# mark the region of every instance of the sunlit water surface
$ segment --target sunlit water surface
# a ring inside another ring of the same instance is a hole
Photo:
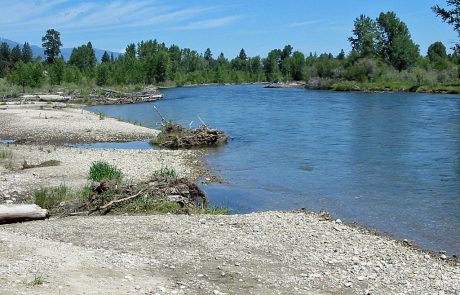
[[[244,86],[196,87],[165,90],[166,99],[152,103],[90,107],[92,111],[102,112],[110,116],[141,122],[147,126],[157,128],[160,120],[153,108],[155,104],[165,117],[187,125],[193,121],[194,127],[199,124],[198,115],[210,126],[225,130],[234,140],[224,147],[213,150],[206,159],[208,164],[229,183],[223,185],[204,186],[214,204],[230,207],[233,213],[240,213],[275,209],[290,210],[302,208],[313,210],[326,209],[335,217],[350,222],[354,221],[400,237],[415,240],[418,245],[435,250],[446,250],[453,254],[460,254],[460,97],[456,95],[440,95],[397,93],[367,93],[316,91],[300,89],[265,89],[260,85]],[[149,148],[146,143],[136,143],[131,148]]]

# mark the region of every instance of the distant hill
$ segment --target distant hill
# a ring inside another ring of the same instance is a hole
[[[32,50],[34,58],[39,57],[43,58],[44,60],[44,50],[42,47],[30,44],[30,46]],[[23,44],[8,39],[2,38],[0,36],[0,43],[6,42],[9,45],[10,49],[11,49],[17,45],[18,45],[22,48]],[[66,61],[69,60],[73,48],[61,48],[61,53]],[[94,48],[95,54],[99,62],[100,62],[103,54],[105,50],[101,49]],[[112,54],[114,55],[114,58],[116,58],[121,54],[118,52],[107,51],[109,55]]]

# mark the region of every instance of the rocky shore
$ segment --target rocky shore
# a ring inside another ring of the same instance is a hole
[[[364,229],[343,224],[339,221],[328,220],[322,215],[304,212],[265,212],[243,215],[216,216],[206,215],[171,215],[75,217],[0,226],[0,294],[460,294],[460,266],[456,260],[417,249],[387,237],[374,234]],[[186,175],[193,175],[199,167],[198,155],[190,151],[88,149],[65,147],[65,143],[140,140],[155,136],[158,131],[134,125],[59,104],[42,103],[23,105],[0,105],[0,139],[15,139],[29,144],[0,144],[0,150],[8,150],[0,165],[0,203],[23,201],[36,188],[44,186],[56,186],[63,183],[76,187],[85,183],[88,169],[93,161],[104,160],[119,167],[131,182],[142,181],[158,168],[169,166]],[[32,165],[51,160],[59,161],[59,165],[22,170],[18,169],[24,161]]]

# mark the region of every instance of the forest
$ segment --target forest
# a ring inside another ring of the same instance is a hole
[[[426,53],[421,53],[418,45],[413,41],[407,25],[393,12],[382,12],[375,19],[362,14],[354,20],[354,28],[349,39],[351,50],[346,54],[344,50],[334,53],[304,53],[296,50],[290,45],[271,50],[265,57],[257,56],[249,57],[243,48],[236,57],[230,59],[222,53],[216,55],[209,48],[203,53],[173,45],[168,46],[155,39],[127,45],[124,53],[116,57],[105,52],[101,60],[97,60],[91,41],[73,49],[69,59],[65,61],[60,52],[62,45],[59,32],[50,28],[42,38],[45,58],[33,58],[29,43],[9,49],[8,43],[2,43],[0,49],[0,96],[16,96],[22,93],[40,90],[57,91],[90,90],[98,86],[123,87],[139,87],[152,84],[163,87],[203,84],[210,84],[301,81],[306,87],[319,89],[348,90],[388,90],[460,93],[459,80],[459,51],[457,47],[450,54],[444,43],[436,42],[430,45]],[[448,14],[445,18],[441,12],[450,13],[444,9],[432,7],[436,13],[449,23]],[[458,31],[458,27],[454,26],[454,30]]]

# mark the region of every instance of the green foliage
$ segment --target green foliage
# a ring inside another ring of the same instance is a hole
[[[446,9],[447,8],[442,8],[438,5],[433,6],[432,9],[436,14],[436,15],[441,17],[443,21],[453,26],[454,29],[458,34],[460,37],[460,0],[447,0],[447,5],[449,6],[450,10]],[[453,48],[457,54],[460,53],[460,45],[457,43]]]
[[[110,65],[106,62],[105,62],[99,66],[96,71],[96,84],[99,86],[107,85],[109,81],[110,67]]]
[[[175,169],[166,167],[162,167],[160,170],[154,171],[153,176],[156,177],[165,177],[178,178],[179,176],[179,174]]]
[[[17,44],[11,51],[11,60],[12,64],[15,64],[21,60],[22,60],[22,56],[20,47]]]
[[[53,29],[48,29],[46,33],[42,38],[42,46],[45,50],[44,51],[48,64],[53,64],[60,54],[60,49],[62,45],[60,38],[60,32],[57,31]]]
[[[48,71],[51,85],[60,85],[64,80],[65,66],[65,62],[62,58],[58,58],[55,62],[55,63],[50,66]]]
[[[33,55],[31,48],[28,42],[25,42],[22,48],[21,53],[22,57],[22,61],[25,63],[28,63],[32,61]]]
[[[9,150],[0,150],[0,159],[11,159],[12,157],[12,152]]]
[[[399,19],[394,12],[388,12],[386,13],[381,13],[377,20],[379,26],[382,33],[382,58],[387,61],[400,71],[411,67],[415,64],[417,59],[419,56],[419,47],[412,40],[406,24]]]
[[[11,68],[11,59],[10,55],[11,53],[8,44],[4,41],[0,46],[0,77],[5,77],[9,72]]]
[[[34,278],[30,283],[29,281],[28,285],[33,286],[31,287],[43,285],[46,281],[44,277],[40,275],[35,274],[34,277]]]
[[[47,209],[51,209],[58,206],[63,202],[73,199],[75,195],[70,188],[64,185],[60,185],[60,186],[52,188],[43,188],[35,192],[34,197],[36,204],[43,208]]]
[[[357,54],[360,58],[367,57],[374,57],[378,55],[380,49],[379,47],[381,43],[381,37],[377,23],[372,19],[364,15],[360,15],[354,22],[354,27],[353,32],[354,36],[348,38],[351,44],[352,48]]]
[[[73,49],[69,61],[69,65],[74,65],[81,71],[89,74],[93,71],[96,66],[97,62],[96,56],[93,48],[91,42],[88,42],[87,44]]]
[[[101,59],[101,63],[107,63],[111,61],[111,59],[107,51],[104,51],[104,53]]]
[[[121,181],[123,177],[123,173],[115,166],[111,165],[106,162],[102,161],[98,161],[96,162],[95,162],[91,165],[88,178],[91,180],[99,182],[103,180],[114,180]]]
[[[22,86],[24,93],[25,91],[25,87],[30,87],[34,88],[39,87],[42,85],[44,78],[44,69],[42,64],[38,62],[34,63],[28,63],[26,64],[20,61],[16,64],[16,68],[8,77],[9,81]]]

